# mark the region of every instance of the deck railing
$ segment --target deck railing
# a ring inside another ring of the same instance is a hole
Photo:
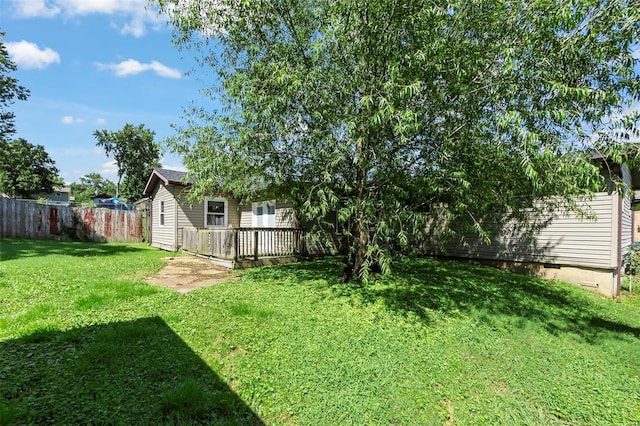
[[[228,260],[257,259],[265,257],[279,257],[300,255],[303,251],[303,230],[291,228],[236,228],[214,229],[188,229],[184,228],[182,234],[182,248],[192,252]]]

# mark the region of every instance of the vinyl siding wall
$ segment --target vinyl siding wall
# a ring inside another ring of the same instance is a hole
[[[182,246],[182,229],[205,228],[205,221],[204,202],[197,202],[191,203],[188,199],[188,194],[185,187],[173,185],[158,185],[153,193],[152,210],[152,246],[168,250],[176,250]],[[253,216],[251,204],[240,205],[238,199],[227,199],[227,215],[228,225],[233,228],[244,227],[253,227]],[[291,205],[281,202],[276,202],[275,228],[296,228],[296,223]],[[164,226],[160,226],[160,205],[163,200],[165,204],[165,217]]]
[[[184,187],[180,187],[178,194],[179,203],[178,216],[178,244],[182,247],[182,230],[185,228],[196,228],[200,229],[205,228],[205,219],[204,202],[198,202],[190,203],[187,197],[188,195]],[[237,228],[240,224],[238,213],[238,199],[227,199],[227,206],[228,212],[227,216],[228,224],[232,227]]]
[[[621,227],[621,254],[623,256],[631,246],[633,241],[633,212],[631,206],[631,196],[626,196],[622,198]],[[631,186],[631,174],[627,166],[622,166],[622,177],[625,183]]]
[[[275,216],[275,228],[297,228],[298,226],[294,213],[293,207],[290,203],[286,203],[278,200],[276,201]],[[241,228],[249,228],[253,227],[253,218],[252,203],[248,203],[240,206],[239,210],[240,214],[239,222]]]
[[[491,260],[545,263],[607,269],[615,268],[617,259],[616,254],[617,216],[613,215],[617,212],[617,195],[604,192],[597,194],[589,203],[597,217],[595,221],[587,219],[581,220],[572,214],[558,216],[545,227],[532,233],[525,232],[515,224],[507,225],[501,236],[493,239],[491,245],[484,245],[469,235],[469,244],[466,248],[459,244],[448,243],[446,253],[438,253],[432,250],[432,254],[444,254],[451,256]]]
[[[296,220],[295,211],[290,203],[281,202],[281,201],[276,203],[276,216],[275,220],[277,228],[298,228],[298,221]]]
[[[158,184],[153,194],[152,209],[152,240],[151,245],[159,248],[173,251],[177,250],[175,230],[176,230],[175,205],[175,201],[174,194],[176,189],[174,185],[163,186]],[[162,200],[164,203],[164,226],[160,226],[160,208]]]

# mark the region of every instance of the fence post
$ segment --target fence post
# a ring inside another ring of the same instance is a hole
[[[234,261],[237,261],[239,258],[239,231],[236,229],[233,230],[234,236]]]
[[[302,256],[307,257],[309,256],[308,250],[306,242],[306,233],[304,230],[300,230],[298,233],[299,246],[300,252]]]
[[[258,230],[254,230],[254,260],[257,261],[258,259],[258,240],[259,232]]]

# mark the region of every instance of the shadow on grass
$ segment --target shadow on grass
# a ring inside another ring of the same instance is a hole
[[[51,255],[62,255],[80,257],[116,255],[122,253],[135,252],[143,249],[124,244],[111,244],[91,242],[79,242],[48,240],[31,240],[9,239],[0,239],[0,261],[5,260],[10,260],[28,257],[39,257]]]
[[[628,338],[640,338],[640,328],[601,317],[602,308],[579,289],[558,285],[548,281],[503,271],[499,269],[462,262],[423,258],[394,262],[392,274],[368,285],[357,283],[341,283],[339,279],[342,265],[338,260],[332,259],[287,265],[279,268],[266,268],[256,272],[256,279],[262,278],[273,279],[283,283],[289,282],[308,285],[325,290],[332,296],[352,298],[361,303],[382,303],[389,309],[403,316],[410,316],[428,324],[440,315],[455,316],[472,312],[485,323],[498,325],[508,318],[511,324],[535,322],[553,334],[572,333],[591,343],[595,343],[603,337]]]
[[[120,322],[64,331],[40,330],[20,339],[0,342],[0,424],[167,424],[262,425],[261,420],[158,316],[125,322]]]

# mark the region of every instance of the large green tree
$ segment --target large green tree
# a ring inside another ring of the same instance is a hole
[[[15,132],[14,123],[15,114],[7,108],[17,100],[27,100],[29,92],[26,88],[20,85],[16,79],[9,74],[17,70],[16,66],[11,60],[2,40],[0,40],[0,144],[6,143]],[[0,31],[0,38],[4,37],[4,33]]]
[[[12,196],[29,197],[39,193],[47,193],[52,192],[54,185],[62,185],[62,180],[58,175],[59,170],[55,167],[55,163],[50,157],[42,145],[34,145],[21,138],[0,145],[0,192]]]
[[[89,173],[79,178],[79,183],[72,183],[70,186],[71,190],[76,202],[87,203],[95,196],[103,194],[112,196],[116,194],[116,187],[115,183],[105,178],[98,173]]]
[[[328,211],[337,210],[340,219],[351,224],[348,267],[366,281],[372,268],[389,269],[391,252],[405,248],[428,226],[428,209],[437,204],[447,207],[438,211],[450,225],[442,237],[460,238],[472,232],[488,240],[492,225],[531,210],[535,200],[546,199],[545,209],[576,208],[576,196],[587,196],[603,185],[599,169],[591,160],[592,149],[618,161],[635,159],[637,150],[622,146],[638,119],[627,112],[628,102],[639,98],[640,84],[634,54],[640,32],[640,9],[637,0],[511,2],[506,0],[450,1],[390,0],[221,0],[203,3],[184,0],[157,0],[175,24],[175,42],[182,48],[198,49],[202,68],[214,70],[213,85],[205,91],[225,104],[221,115],[197,107],[187,111],[187,120],[171,143],[197,178],[194,197],[214,187],[248,198],[259,187],[265,197],[272,190],[294,202],[303,219],[320,224]]]
[[[160,166],[160,147],[154,140],[155,133],[147,128],[142,124],[135,126],[127,123],[120,131],[95,130],[94,135],[97,140],[97,146],[104,148],[108,157],[113,157],[118,168],[118,181],[116,185],[116,195],[135,200],[142,196],[146,183],[153,169]]]

